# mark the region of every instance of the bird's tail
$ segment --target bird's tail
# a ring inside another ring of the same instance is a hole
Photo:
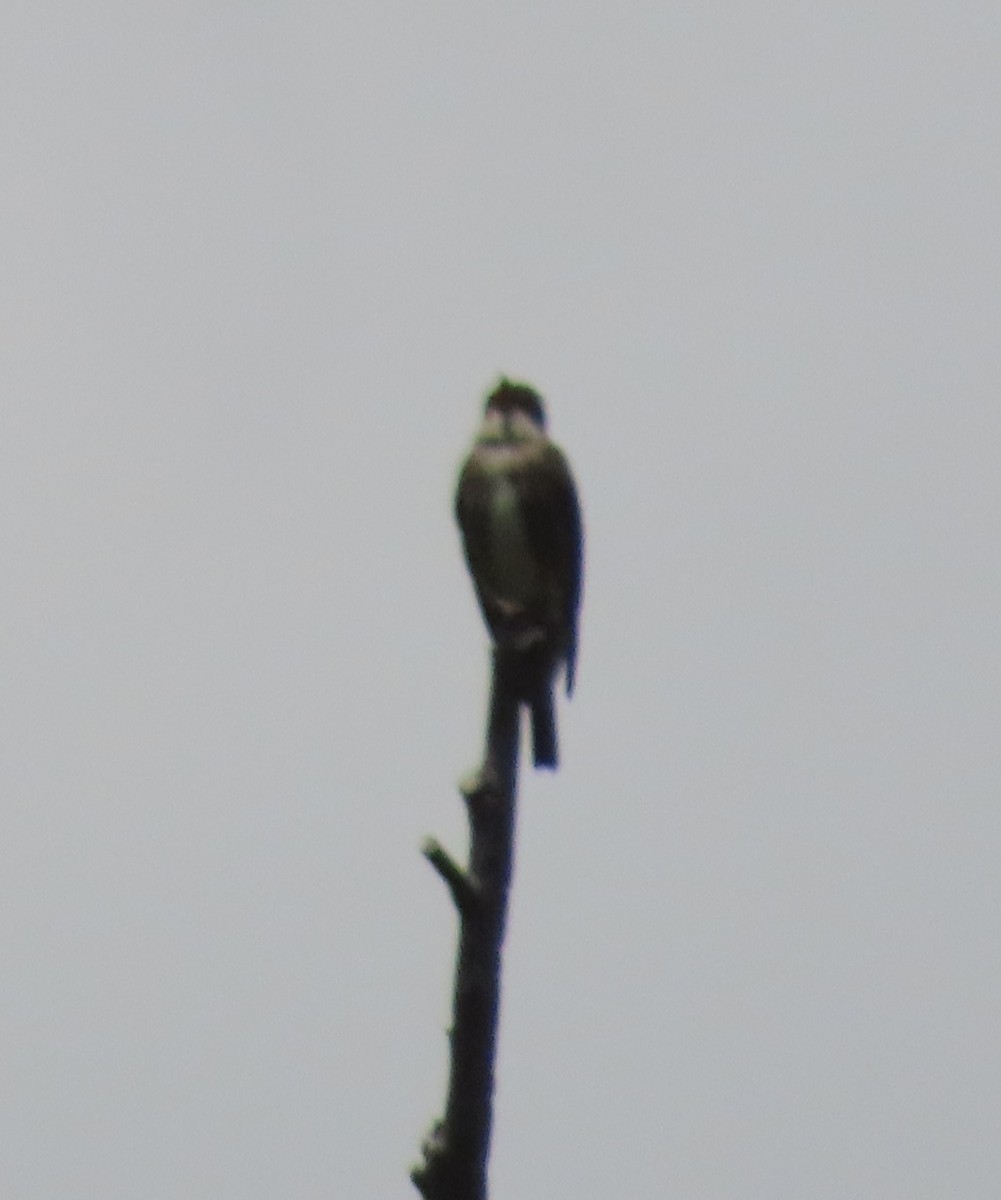
[[[551,677],[539,683],[535,690],[530,702],[534,766],[538,768],[556,769],[558,765],[558,752],[553,683]]]

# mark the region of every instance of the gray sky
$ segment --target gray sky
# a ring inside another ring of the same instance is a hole
[[[1001,12],[995,3],[367,4],[9,4],[0,22],[0,523],[0,788],[0,1175],[17,1200],[411,1196],[406,1170],[443,1095],[454,920],[444,889],[416,852],[427,832],[463,852],[466,829],[454,782],[478,758],[485,698],[486,644],[451,520],[451,489],[484,392],[502,369],[541,388],[584,495],[589,559],[577,696],[561,712],[564,770],[523,778],[518,863],[508,944],[492,1176],[497,1197],[875,1200],[995,1197],[1001,1170],[1001,635],[1001,403]]]

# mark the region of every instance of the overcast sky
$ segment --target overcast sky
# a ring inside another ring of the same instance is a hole
[[[0,1191],[17,1200],[243,1200],[412,1197],[406,1171],[443,1099],[455,920],[445,890],[417,852],[426,833],[464,854],[467,830],[455,783],[480,755],[487,647],[450,512],[455,475],[485,393],[502,370],[539,387],[582,490],[589,553],[576,695],[561,707],[562,770],[525,774],[506,963],[492,1175],[497,1200],[610,1195],[636,1200],[992,1200],[1001,1177],[1001,398],[1001,9],[993,2],[700,3],[121,3],[7,3],[0,27]]]

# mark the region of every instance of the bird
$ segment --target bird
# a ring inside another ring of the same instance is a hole
[[[583,531],[577,489],[566,457],[547,435],[545,409],[541,396],[529,385],[502,377],[486,399],[482,422],[459,476],[454,506],[466,561],[486,626],[496,647],[515,653],[520,701],[531,710],[534,767],[556,769],[558,757],[554,693],[556,675],[563,666],[567,696],[572,695],[575,680],[582,585]]]

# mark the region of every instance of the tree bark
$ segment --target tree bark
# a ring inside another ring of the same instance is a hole
[[[433,1124],[423,1143],[423,1160],[411,1171],[411,1179],[425,1200],[487,1200],[487,1179],[501,974],[501,954],[513,862],[520,699],[524,692],[524,671],[516,651],[495,648],[484,765],[461,786],[470,825],[469,866],[463,870],[433,838],[426,842],[422,851],[447,885],[458,913],[459,928],[450,1037],[451,1064],[444,1116]]]

